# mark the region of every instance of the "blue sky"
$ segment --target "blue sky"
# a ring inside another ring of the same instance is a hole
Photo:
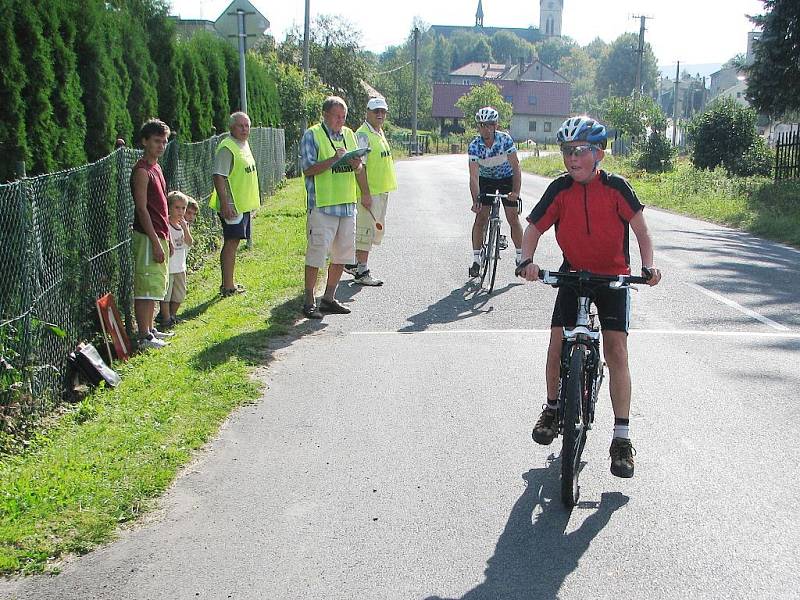
[[[564,0],[564,22],[561,31],[584,46],[597,36],[609,42],[625,31],[639,31],[639,22],[633,15],[648,15],[646,39],[652,46],[660,65],[674,65],[677,59],[683,64],[721,63],[746,49],[747,32],[753,27],[744,15],[764,12],[761,0],[569,0]],[[429,24],[474,25],[477,0],[403,0],[396,2],[357,0],[310,0],[311,14],[341,14],[362,33],[362,46],[378,53],[387,46],[400,44],[407,36],[416,17]],[[535,0],[482,0],[485,26],[527,27],[539,25],[539,2]],[[305,0],[250,0],[271,22],[270,33],[280,40],[293,25],[303,26]],[[172,0],[173,12],[185,18],[199,18],[215,20],[229,4],[231,0]]]

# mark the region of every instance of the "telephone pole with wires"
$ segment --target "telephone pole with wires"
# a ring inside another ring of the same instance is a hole
[[[647,19],[653,19],[653,17],[643,16],[635,16],[631,17],[640,19],[640,28],[637,55],[637,63],[635,76],[634,99],[638,98],[638,97],[641,92],[641,74],[643,61],[644,47],[644,34],[646,29],[645,25]]]

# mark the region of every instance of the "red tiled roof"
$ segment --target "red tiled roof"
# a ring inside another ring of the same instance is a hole
[[[498,84],[504,97],[511,96],[514,115],[553,115],[558,116],[570,114],[570,84],[561,82],[533,81],[497,80],[494,84]],[[463,84],[433,83],[432,117],[464,118],[462,111],[455,106],[455,102],[470,90],[472,86]],[[536,96],[536,105],[529,104],[529,96]]]
[[[471,62],[463,65],[450,73],[449,76],[463,76],[489,78],[498,78],[506,69],[506,65],[502,64],[479,62]]]

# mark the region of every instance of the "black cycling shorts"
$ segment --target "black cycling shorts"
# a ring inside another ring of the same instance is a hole
[[[596,307],[602,330],[620,331],[627,333],[629,328],[631,299],[630,288],[614,289],[601,285],[594,290],[594,303]],[[577,296],[574,290],[566,286],[559,287],[551,322],[551,327],[575,327],[577,312]]]
[[[494,194],[498,189],[501,194],[507,194],[513,191],[513,177],[509,177],[501,179],[493,179],[479,176],[479,200],[482,205],[491,206],[495,199],[484,195],[488,193]],[[519,203],[515,200],[510,201],[505,198],[501,203],[506,207],[512,207],[516,208]]]

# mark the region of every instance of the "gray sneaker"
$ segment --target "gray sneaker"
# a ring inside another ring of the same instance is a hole
[[[539,418],[532,431],[532,437],[535,442],[542,445],[549,445],[557,435],[557,410],[551,409],[545,404]]]
[[[345,264],[344,267],[344,272],[345,272],[351,275],[356,276],[357,274],[357,269],[358,265],[356,264]]]
[[[146,338],[140,338],[138,341],[138,348],[141,352],[143,350],[154,349],[161,349],[169,345],[169,343],[151,336],[152,337]]]
[[[632,445],[630,439],[614,437],[612,441],[610,448],[611,466],[610,470],[613,475],[623,478],[631,478],[634,474],[634,461],[633,457],[636,452]]]
[[[362,273],[356,275],[354,279],[355,283],[366,286],[379,286],[383,285],[383,281],[372,277],[369,270],[367,270]]]
[[[150,331],[153,337],[159,340],[166,340],[170,338],[175,336],[175,332],[167,331],[159,331],[153,327]]]

